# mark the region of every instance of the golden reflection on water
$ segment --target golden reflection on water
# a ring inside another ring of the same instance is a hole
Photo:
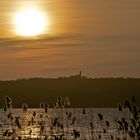
[[[4,138],[3,137],[3,135],[8,129],[8,135],[5,136],[6,139],[9,139],[21,137],[23,139],[34,138],[45,139],[43,138],[54,139],[56,137],[60,138],[61,136],[65,139],[74,139],[74,131],[79,132],[80,134],[80,139],[86,138],[87,139],[92,139],[92,135],[91,131],[92,129],[90,126],[90,122],[94,123],[94,132],[96,135],[101,133],[103,140],[107,137],[111,135],[119,135],[117,127],[117,125],[113,122],[116,117],[120,118],[122,117],[120,112],[116,109],[96,109],[86,108],[84,114],[82,108],[71,108],[67,109],[61,108],[55,108],[53,109],[49,108],[46,113],[44,109],[28,109],[26,113],[25,111],[24,113],[22,109],[13,109],[9,111],[5,112],[2,110],[0,110],[1,115],[0,117],[1,121],[0,134],[0,139]],[[110,127],[107,128],[108,133],[104,133],[102,132],[103,128],[106,128],[106,124],[104,121],[107,119],[110,123]],[[104,116],[104,120],[101,124],[101,122],[98,117],[98,113],[102,113]],[[16,123],[15,118],[19,116],[19,121],[22,127],[18,127]],[[11,116],[13,117],[7,118],[7,117],[10,112],[12,112]],[[14,136],[12,133],[14,129]],[[9,131],[10,133],[12,135],[9,135]]]

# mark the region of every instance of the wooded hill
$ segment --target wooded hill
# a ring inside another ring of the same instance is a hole
[[[21,106],[23,102],[27,103],[30,107],[39,107],[40,102],[43,101],[51,105],[52,107],[52,103],[55,102],[57,97],[60,96],[64,97],[68,96],[70,99],[71,103],[71,107],[91,107],[89,106],[98,107],[116,107],[117,103],[120,103],[123,99],[130,98],[134,95],[136,99],[138,104],[140,104],[140,79],[128,78],[99,78],[95,79],[77,76],[71,76],[73,77],[52,79],[46,78],[45,79],[41,78],[24,79],[13,81],[0,81],[0,107],[3,107],[4,101],[4,97],[7,95],[12,98],[14,107],[21,107]]]

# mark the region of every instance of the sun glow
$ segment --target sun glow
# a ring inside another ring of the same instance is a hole
[[[48,30],[48,26],[49,22],[48,17],[43,14],[44,13],[39,10],[30,8],[31,9],[26,9],[17,13],[15,16],[15,28],[18,35],[25,36],[35,36],[41,34],[46,31],[47,28]]]

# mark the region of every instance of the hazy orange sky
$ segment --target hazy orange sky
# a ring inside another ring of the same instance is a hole
[[[81,69],[87,77],[140,77],[140,0],[1,0],[0,3],[0,80],[33,77],[53,77],[66,76],[78,73]],[[27,37],[28,38],[19,37],[14,30],[13,22],[14,14],[27,7],[31,7],[36,6],[37,7],[50,17],[50,25],[48,31],[41,35],[32,39]]]

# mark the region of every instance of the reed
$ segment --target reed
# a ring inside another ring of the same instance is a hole
[[[86,108],[76,109],[66,108],[70,106],[70,101],[68,97],[64,98],[60,97],[57,97],[54,108],[50,108],[48,104],[42,101],[40,105],[40,109],[35,109],[31,110],[26,103],[22,103],[22,109],[23,111],[19,113],[15,111],[15,110],[12,106],[12,101],[11,97],[5,96],[5,105],[3,111],[3,121],[0,125],[0,139],[9,139],[13,140],[16,139],[20,140],[27,139],[34,140],[32,139],[49,140],[106,140],[135,140],[140,139],[140,110],[136,103],[136,100],[133,96],[131,101],[125,98],[124,102],[118,105],[118,116],[115,116],[113,120],[107,119],[106,115],[102,112],[96,112],[96,109],[94,110],[90,108]]]

